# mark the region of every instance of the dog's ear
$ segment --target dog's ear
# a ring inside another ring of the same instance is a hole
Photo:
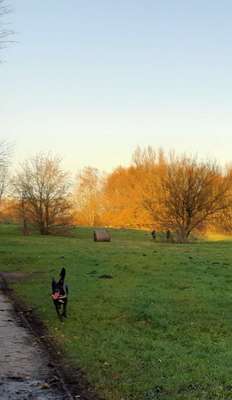
[[[55,293],[56,292],[57,284],[54,278],[53,277],[51,286],[52,288],[52,293]]]
[[[63,267],[60,273],[60,277],[62,281],[64,281],[66,273],[65,267],[64,269]]]

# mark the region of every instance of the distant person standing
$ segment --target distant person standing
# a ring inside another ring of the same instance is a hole
[[[171,237],[171,233],[169,229],[168,231],[167,229],[166,236],[167,241],[170,241]]]
[[[155,241],[156,239],[156,231],[154,230],[150,233],[152,234],[152,237]]]

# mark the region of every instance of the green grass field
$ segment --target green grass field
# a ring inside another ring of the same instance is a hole
[[[185,245],[158,243],[153,242],[149,234],[139,231],[112,231],[113,243],[93,243],[90,229],[77,229],[74,237],[42,237],[35,235],[24,238],[16,226],[0,226],[0,271],[12,271],[33,272],[28,278],[14,285],[16,291],[27,303],[33,306],[56,340],[61,343],[67,358],[72,363],[81,367],[98,393],[108,400],[137,400],[232,399],[232,242],[228,240],[204,242]],[[53,276],[57,276],[62,265],[67,268],[67,278],[70,289],[69,319],[62,324],[57,319],[50,297],[50,281]],[[111,275],[113,279],[99,279],[104,274]]]

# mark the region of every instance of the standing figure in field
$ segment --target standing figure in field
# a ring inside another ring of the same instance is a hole
[[[151,233],[153,239],[156,240],[156,232],[154,229]]]
[[[167,229],[166,236],[167,241],[170,241],[171,237],[171,233],[169,229],[168,231]]]
[[[60,278],[58,282],[57,283],[53,277],[52,284],[52,296],[53,302],[55,306],[57,314],[60,320],[62,320],[62,316],[63,317],[67,318],[67,313],[68,293],[68,286],[64,283],[65,279],[66,271],[63,267],[60,273]]]

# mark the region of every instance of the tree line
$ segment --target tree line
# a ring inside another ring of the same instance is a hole
[[[230,232],[232,225],[231,213],[232,201],[232,170],[229,166],[223,170],[216,162],[199,160],[195,157],[184,155],[179,156],[174,153],[166,155],[162,150],[156,151],[151,147],[144,149],[138,148],[134,154],[130,167],[118,167],[112,173],[105,176],[95,169],[85,168],[80,175],[74,196],[77,201],[81,198],[81,202],[77,203],[76,214],[76,219],[87,225],[104,225],[116,227],[133,227],[160,230],[169,230],[175,233],[178,241],[186,242],[194,231],[200,231],[210,228]]]
[[[29,234],[31,227],[35,228],[43,235],[61,232],[73,225],[137,228],[161,231],[168,230],[174,233],[177,241],[186,242],[192,233],[209,229],[223,230],[229,233],[232,229],[232,168],[229,166],[225,168],[220,167],[216,161],[202,161],[197,158],[186,155],[166,154],[161,150],[156,151],[152,146],[144,149],[139,148],[134,152],[131,163],[128,167],[121,166],[116,168],[109,174],[103,173],[95,168],[85,166],[73,180],[63,169],[61,160],[57,157],[47,154],[39,154],[21,164],[14,175],[9,177],[9,150],[3,142],[0,146],[0,185],[1,217],[2,221],[13,221],[22,223],[22,230],[24,234]]]

